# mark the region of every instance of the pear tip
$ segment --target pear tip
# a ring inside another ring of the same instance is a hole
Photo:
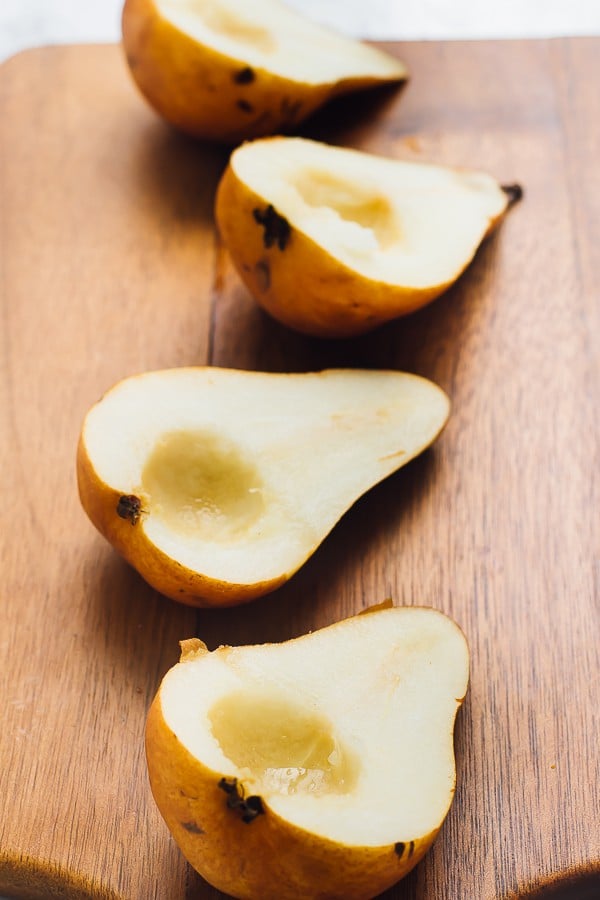
[[[392,608],[394,605],[392,598],[387,598],[379,603],[370,605],[361,610],[358,614],[363,615],[382,610]]]
[[[208,647],[204,642],[197,638],[192,638],[188,639],[185,639],[179,642],[181,651],[180,658],[180,662],[186,662],[203,655],[208,652]]]
[[[524,194],[523,187],[517,183],[512,183],[514,184],[501,185],[501,189],[508,196],[508,205],[509,207],[520,201]]]

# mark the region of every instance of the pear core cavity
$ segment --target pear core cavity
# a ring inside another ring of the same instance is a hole
[[[252,784],[252,791],[263,794],[284,794],[307,793],[317,795],[332,793],[340,794],[349,793],[354,787],[358,774],[359,764],[338,739],[330,722],[322,715],[302,706],[288,697],[267,691],[241,690],[230,693],[221,699],[210,709],[208,715],[213,735],[223,752]]]
[[[182,430],[168,433],[157,442],[144,467],[142,475],[143,492],[149,499],[148,503],[151,515],[159,517],[173,530],[183,534],[197,534],[199,538],[208,537],[213,540],[226,540],[235,538],[245,531],[262,515],[264,508],[262,481],[254,465],[246,459],[233,442],[210,431],[198,430],[190,431]]]
[[[304,168],[292,182],[305,204],[312,208],[326,208],[331,210],[343,220],[354,224],[371,233],[372,237],[365,236],[367,247],[374,239],[376,247],[383,251],[398,241],[400,236],[399,222],[393,206],[388,199],[375,189],[366,189],[358,185],[355,180],[338,177],[325,170]]]

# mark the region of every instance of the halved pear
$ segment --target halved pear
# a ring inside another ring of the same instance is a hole
[[[145,737],[151,788],[159,809],[188,862],[211,884],[234,897],[255,900],[304,900],[310,898],[361,900],[374,897],[408,873],[432,844],[450,807],[455,789],[453,734],[455,716],[468,688],[469,654],[465,636],[454,622],[434,609],[407,607],[378,609],[281,644],[219,648],[211,653],[199,640],[183,641],[181,662],[167,673],[149,712]]]
[[[78,447],[77,466],[80,500],[92,522],[153,587],[171,598],[192,605],[230,605],[250,600],[278,587],[300,567],[359,496],[426,448],[442,429],[448,414],[448,399],[442,390],[424,378],[397,372],[345,370],[286,375],[207,368],[184,368],[141,374],[118,383],[86,415]]]
[[[406,79],[406,67],[395,58],[375,48],[335,34],[311,22],[276,0],[144,0],[125,0],[122,19],[123,45],[134,80],[153,107],[172,124],[195,136],[234,143],[247,138],[291,129],[332,96],[375,85]]]
[[[282,323],[307,334],[325,337],[345,337],[359,334],[426,305],[451,285],[470,262],[483,238],[490,232],[520,193],[518,186],[503,187],[491,176],[480,172],[386,158],[298,138],[277,138],[252,141],[235,150],[219,185],[216,203],[216,216],[221,236],[241,277],[259,304]]]

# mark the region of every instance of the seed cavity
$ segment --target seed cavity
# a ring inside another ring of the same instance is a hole
[[[344,223],[351,223],[353,237],[349,246],[355,246],[362,253],[367,249],[385,251],[398,244],[402,237],[402,229],[396,209],[384,192],[374,191],[372,187],[354,183],[346,177],[322,169],[305,167],[297,172],[293,178],[292,184],[298,192],[303,203],[320,214],[327,209]]]
[[[208,540],[212,542],[230,542],[248,534],[264,514],[265,504],[263,483],[257,468],[236,443],[209,429],[182,429],[161,435],[146,461],[141,478],[142,491],[151,506],[153,519],[188,540]]]
[[[220,698],[208,712],[212,734],[224,755],[238,769],[246,773],[254,792],[262,796],[301,794],[347,794],[356,782],[359,772],[359,764],[356,756],[338,736],[329,720],[312,709],[271,686],[233,691]]]

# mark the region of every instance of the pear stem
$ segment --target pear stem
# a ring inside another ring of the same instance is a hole
[[[508,203],[509,207],[521,200],[524,194],[522,186],[516,183],[508,185],[501,185],[501,188],[508,197]]]

